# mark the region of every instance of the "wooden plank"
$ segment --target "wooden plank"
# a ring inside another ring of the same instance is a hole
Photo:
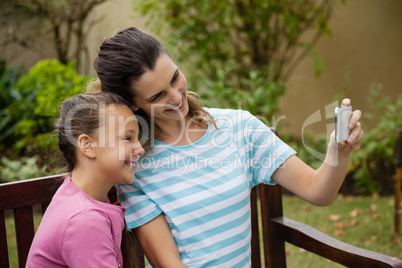
[[[275,229],[280,236],[280,238],[292,244],[312,252],[325,258],[348,267],[374,267],[378,268],[385,267],[402,267],[402,261],[396,258],[385,255],[367,250],[342,242],[323,233],[308,225],[283,217],[279,217],[275,219],[272,219]]]
[[[5,267],[3,268],[9,267],[8,247],[7,246],[7,238],[5,222],[5,218],[4,211],[1,210],[0,213],[0,267]]]
[[[257,205],[258,200],[258,196],[257,194],[260,186],[255,186],[252,190],[250,195],[251,209],[251,224],[252,232],[251,247],[251,251],[252,267],[254,268],[258,268],[262,267],[261,264],[261,252],[260,248],[259,227],[259,221]]]
[[[396,172],[395,191],[395,199],[394,218],[394,230],[396,234],[399,234],[400,232],[400,219],[402,215],[401,212],[401,197],[402,173],[402,169],[401,167],[397,167]]]
[[[50,203],[51,202],[47,202],[42,204],[41,203],[42,215],[43,216],[46,210]]]
[[[41,204],[50,201],[52,197],[62,182],[63,180],[63,175],[58,175],[54,176],[50,176],[46,177],[27,180],[23,181],[25,183],[21,183],[21,181],[0,184],[0,210],[4,210],[27,206],[31,206],[34,204]]]
[[[282,200],[281,185],[261,185],[261,210],[263,230],[264,246],[264,252],[266,267],[272,267],[279,268],[286,267],[286,258],[285,243],[283,239],[279,236],[278,231],[272,223],[270,219],[282,216]]]
[[[19,267],[21,268],[25,267],[26,262],[28,254],[34,235],[34,227],[33,214],[33,210],[31,206],[25,206],[27,207],[22,207],[14,209],[14,215],[16,235],[18,255]]]
[[[285,268],[286,266],[286,255],[285,244],[284,240],[280,238],[275,227],[271,221],[271,219],[283,216],[282,201],[282,189],[280,185],[261,185],[260,197],[261,201],[261,209],[263,233],[264,248],[265,264],[266,267]],[[273,133],[278,136],[276,129],[270,128]]]

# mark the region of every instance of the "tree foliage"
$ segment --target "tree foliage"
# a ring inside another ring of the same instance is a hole
[[[249,86],[256,83],[248,83],[255,73],[264,80],[257,83],[267,91],[270,84],[279,89],[276,94],[263,96],[275,99],[271,102],[277,105],[279,97],[284,93],[286,82],[302,59],[308,55],[312,55],[318,74],[322,69],[322,64],[313,47],[322,35],[331,33],[328,24],[335,1],[327,0],[228,0],[221,1],[201,0],[149,0],[134,2],[135,9],[149,16],[149,21],[151,25],[167,38],[168,47],[174,47],[179,61],[186,60],[190,69],[190,74],[196,74],[195,81],[203,81],[207,79],[213,83],[223,82],[224,93],[211,93],[210,98],[220,97],[227,101],[233,98],[232,93],[239,94],[244,91],[247,99],[254,98],[256,102],[263,102],[268,100],[257,100],[259,95]],[[260,108],[263,103],[257,107],[258,113],[270,116],[277,108]],[[269,114],[263,113],[263,109],[269,110]],[[244,97],[235,99],[243,102]]]
[[[62,64],[56,60],[45,60],[38,63],[29,70],[29,72],[21,77],[10,92],[13,92],[12,101],[8,106],[0,111],[5,117],[10,118],[9,123],[3,127],[13,129],[12,133],[9,133],[14,140],[10,140],[10,136],[0,138],[0,143],[7,141],[11,144],[3,144],[3,147],[12,146],[16,153],[26,150],[30,151],[38,149],[45,151],[49,150],[56,141],[52,135],[54,119],[56,118],[59,104],[67,98],[73,95],[84,92],[86,85],[89,81],[89,77],[81,76],[75,71],[74,63]]]
[[[43,44],[37,41],[40,39],[49,41],[59,61],[64,64],[72,60],[76,62],[76,67],[80,67],[86,57],[86,62],[89,62],[88,48],[86,43],[89,33],[95,24],[99,22],[101,18],[94,18],[89,16],[95,7],[109,0],[88,0],[84,1],[78,0],[15,0],[11,1],[7,0],[0,0],[0,12],[1,24],[0,28],[3,32],[5,36],[0,43],[0,47],[9,44],[16,44],[28,49],[30,49],[37,53],[44,53]]]
[[[15,119],[6,108],[13,103],[14,103],[18,94],[16,88],[15,90],[15,85],[23,73],[21,69],[16,67],[8,67],[4,61],[0,61],[0,119],[0,150],[4,150],[5,144],[9,144],[12,139],[12,136],[17,126]]]
[[[364,114],[364,118],[374,122],[378,122],[376,126],[366,131],[359,150],[355,152],[351,156],[351,167],[354,174],[355,186],[362,193],[384,192],[388,194],[392,192],[393,180],[392,176],[395,172],[396,136],[396,130],[402,128],[402,93],[398,94],[396,98],[392,99],[381,92],[383,86],[379,84],[371,87],[369,96],[367,99],[374,112],[369,112]]]

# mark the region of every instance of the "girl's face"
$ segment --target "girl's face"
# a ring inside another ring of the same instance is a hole
[[[138,137],[139,133],[139,129],[136,117],[131,110],[127,106],[116,104],[118,105],[107,105],[101,110],[100,115],[101,125],[96,134],[96,138],[97,146],[95,146],[96,154],[96,158],[99,170],[101,174],[105,174],[108,179],[112,180],[113,185],[117,184],[132,183],[134,179],[135,165],[139,157],[144,154],[144,150],[139,141]]]
[[[169,124],[173,120],[177,120],[184,119],[187,115],[189,110],[186,92],[187,82],[185,77],[167,54],[163,54],[157,59],[154,70],[148,71],[142,75],[140,79],[132,84],[132,89],[134,92],[134,100],[135,104],[134,109],[140,109],[153,118],[158,126],[165,124]]]

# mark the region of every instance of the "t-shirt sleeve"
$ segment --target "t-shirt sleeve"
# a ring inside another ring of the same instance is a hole
[[[132,229],[143,225],[155,218],[159,215],[162,211],[147,195],[133,184],[125,184],[123,185],[118,185],[117,189],[121,205],[126,208],[125,216],[126,224],[128,229]]]
[[[84,210],[71,218],[63,236],[62,253],[63,258],[70,268],[81,267],[97,267],[101,268],[105,267],[118,267],[118,263],[117,259],[120,248],[116,250],[111,228],[111,223],[107,216],[96,210]]]
[[[248,146],[249,162],[249,172],[251,187],[261,183],[268,184],[276,184],[271,178],[272,174],[292,155],[296,154],[296,152],[273,133],[269,127],[260,120],[248,112],[244,112],[246,120],[243,120],[243,129],[247,132],[244,134],[248,137],[247,141],[249,142]]]

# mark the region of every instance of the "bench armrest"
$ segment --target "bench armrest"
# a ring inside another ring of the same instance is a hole
[[[396,258],[385,255],[367,250],[342,242],[323,233],[312,227],[285,217],[278,217],[271,220],[276,235],[278,235],[280,239],[302,248],[340,264],[350,267],[360,266],[361,267],[402,267],[402,261]]]

